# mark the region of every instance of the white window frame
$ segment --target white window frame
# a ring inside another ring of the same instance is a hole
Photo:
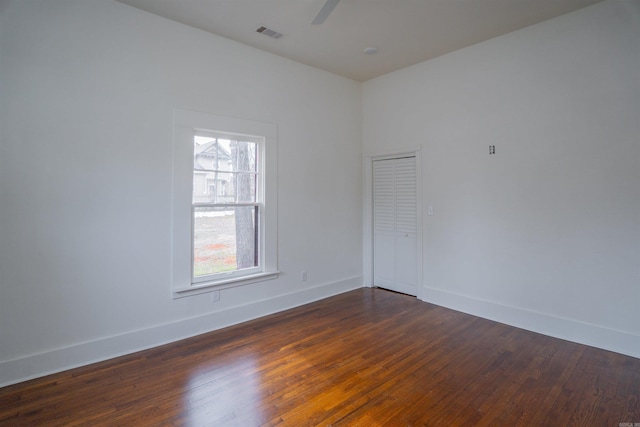
[[[220,116],[208,113],[177,109],[174,112],[172,205],[172,296],[176,298],[273,279],[278,276],[277,257],[277,127],[273,124]],[[259,229],[259,245],[260,267],[245,272],[238,270],[221,275],[216,275],[216,279],[203,281],[193,280],[192,273],[192,254],[193,246],[192,223],[193,161],[193,144],[194,134],[204,132],[258,136],[265,139],[259,145],[260,198],[261,210]]]

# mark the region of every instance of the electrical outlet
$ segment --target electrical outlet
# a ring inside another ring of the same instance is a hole
[[[302,271],[301,274],[301,281],[307,281],[307,273],[306,271]]]

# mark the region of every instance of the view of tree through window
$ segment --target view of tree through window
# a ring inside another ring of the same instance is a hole
[[[259,230],[260,206],[258,198],[258,144],[255,137],[244,137],[228,134],[203,135],[194,135],[193,199],[193,275],[194,279],[222,273],[253,268],[259,266]]]

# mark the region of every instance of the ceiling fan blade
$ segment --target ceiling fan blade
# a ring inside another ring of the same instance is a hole
[[[340,0],[327,0],[324,5],[315,18],[312,22],[313,25],[318,25],[322,24],[331,13]]]

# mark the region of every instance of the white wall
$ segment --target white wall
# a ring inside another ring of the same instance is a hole
[[[0,3],[0,368],[1,385],[175,340],[362,286],[361,115],[361,84],[151,15],[112,0],[6,0]],[[277,280],[222,291],[220,302],[212,303],[209,294],[171,299],[170,262],[172,109],[179,108],[276,124],[278,129],[279,270],[283,272]],[[300,271],[308,270],[308,281],[300,282]]]
[[[366,156],[421,147],[423,162],[424,238],[424,300],[536,331],[640,357],[640,138],[640,3],[619,0],[602,3],[366,82],[363,87],[363,141]],[[496,145],[496,155],[489,156],[488,145]],[[428,205],[433,205],[434,216],[425,216]],[[371,266],[365,261],[365,274]]]

